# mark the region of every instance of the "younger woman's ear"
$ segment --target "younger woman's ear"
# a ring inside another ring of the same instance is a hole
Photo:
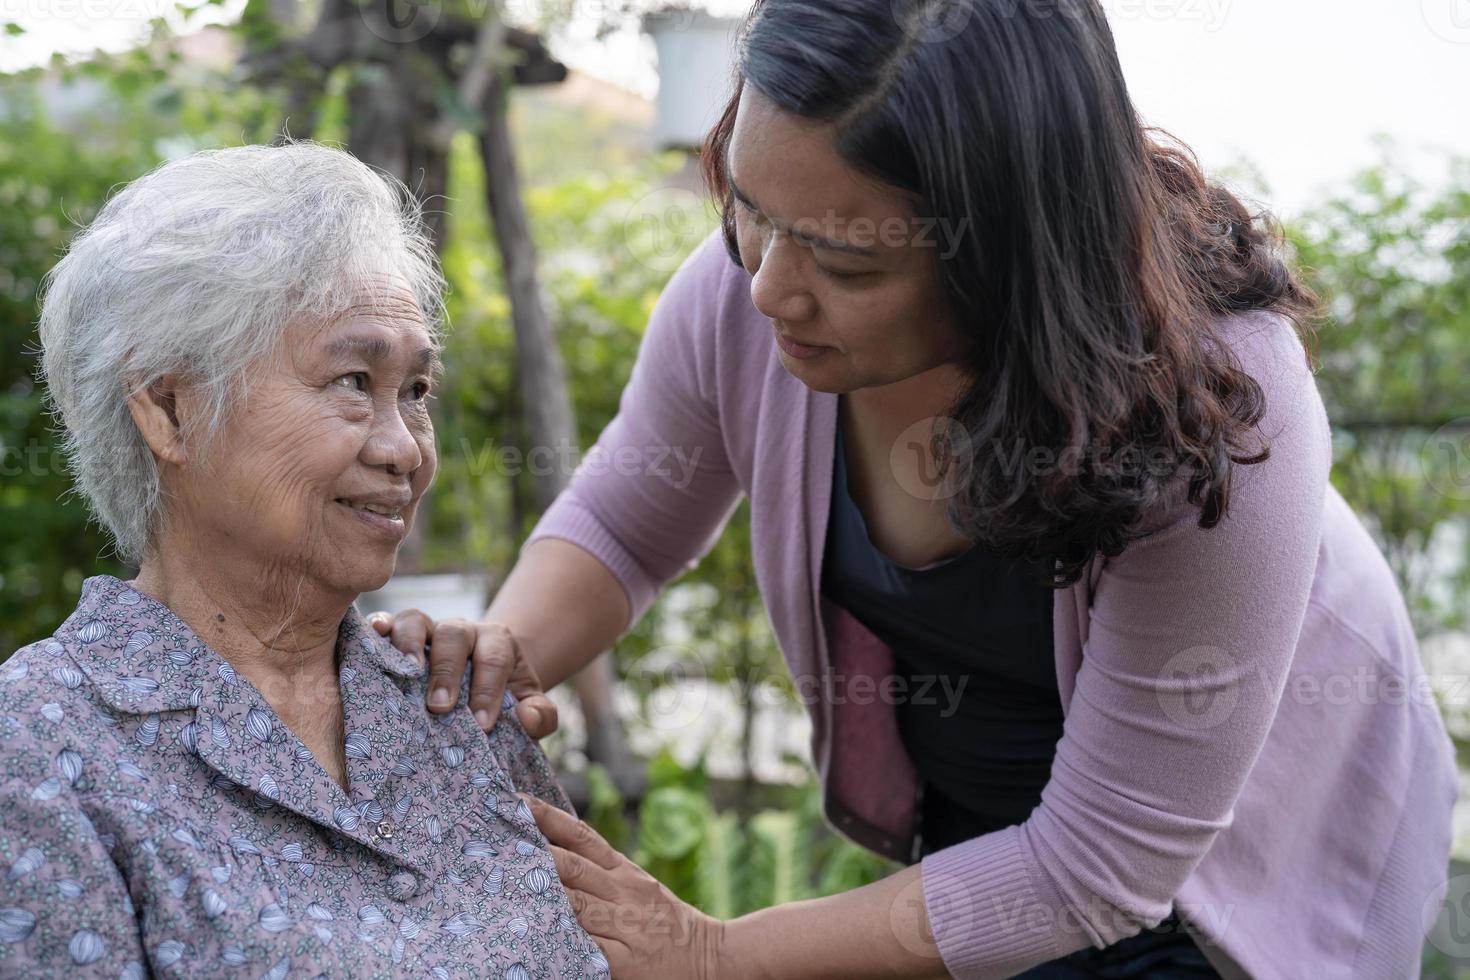
[[[186,457],[178,413],[177,385],[174,377],[164,377],[148,388],[134,394],[128,398],[128,406],[135,423],[157,460],[181,466]]]

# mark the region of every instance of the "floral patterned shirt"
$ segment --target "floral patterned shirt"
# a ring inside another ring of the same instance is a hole
[[[0,975],[83,974],[131,978],[147,975],[285,977],[487,976],[507,979],[608,977],[606,958],[574,917],[548,847],[517,791],[532,793],[574,813],[538,746],[519,725],[511,694],[489,738],[478,729],[462,698],[450,714],[428,714],[422,670],[349,610],[341,625],[337,649],[349,789],[344,791],[255,689],[164,605],[110,575],[86,579],[79,606],[51,638],[24,647],[0,668]]]

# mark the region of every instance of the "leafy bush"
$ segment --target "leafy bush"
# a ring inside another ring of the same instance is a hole
[[[601,834],[685,901],[718,918],[728,919],[777,904],[845,892],[880,879],[901,868],[899,864],[877,856],[831,831],[820,817],[820,790],[815,780],[788,790],[783,804],[747,814],[735,809],[717,809],[710,796],[713,785],[701,756],[692,766],[684,767],[668,753],[661,753],[648,764],[649,788],[630,826],[622,799],[601,766],[589,766],[590,803],[582,817]]]

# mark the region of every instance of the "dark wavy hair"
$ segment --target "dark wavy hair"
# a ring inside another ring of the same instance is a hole
[[[1263,310],[1290,317],[1303,339],[1310,368],[1319,301],[1277,255],[1282,233],[1269,212],[1250,213],[1232,192],[1207,180],[1193,154],[1161,130],[1143,125],[1129,99],[1104,11],[1091,0],[757,0],[740,31],[734,93],[702,145],[704,180],[720,209],[727,251],[740,264],[726,154],[742,89],[747,83],[788,112],[835,125],[835,150],[852,168],[905,192],[917,215],[969,228],[939,256],[943,286],[972,349],[966,389],[949,412],[975,446],[1045,447],[1059,459],[1154,460],[1149,466],[1072,466],[1038,474],[1005,453],[968,453],[947,513],[954,527],[997,556],[1049,562],[1045,583],[1058,589],[1077,581],[1096,553],[1114,557],[1142,534],[1146,515],[1183,484],[1206,529],[1227,514],[1233,466],[1267,460],[1269,445],[1249,453],[1244,439],[1264,414],[1264,393],[1215,334],[1212,321],[1226,314]]]

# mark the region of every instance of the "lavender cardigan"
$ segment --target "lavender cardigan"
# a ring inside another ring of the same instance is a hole
[[[1300,342],[1287,320],[1258,312],[1222,322],[1224,338],[1266,393],[1270,461],[1238,469],[1228,519],[1206,532],[1182,499],[1159,511],[1148,536],[1114,559],[1097,558],[1080,581],[1054,598],[1055,660],[1066,724],[1040,804],[1026,821],[923,857],[923,888],[937,944],[948,971],[960,978],[1004,977],[1089,945],[1103,947],[1180,912],[1208,957],[1226,976],[1356,978],[1417,977],[1423,939],[1445,894],[1457,776],[1451,743],[1428,688],[1404,603],[1389,568],[1357,517],[1328,481],[1332,453],[1328,420]],[[663,587],[711,549],[743,493],[751,499],[754,566],[775,635],[813,720],[811,748],[823,789],[824,817],[851,840],[897,860],[916,861],[917,779],[896,730],[892,706],[852,680],[889,675],[892,652],[852,616],[819,593],[838,398],[809,389],[781,367],[769,322],[749,301],[750,276],[728,259],[716,232],[680,266],[654,309],[618,413],[526,542],[557,536],[597,555],[626,587],[635,623]]]

